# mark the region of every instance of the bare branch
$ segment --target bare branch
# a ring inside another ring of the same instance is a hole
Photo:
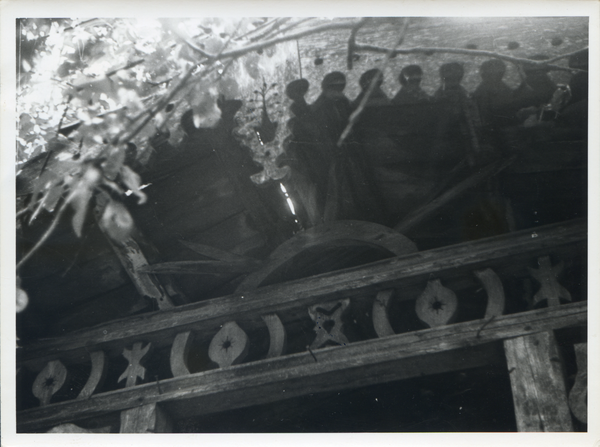
[[[359,30],[368,20],[368,18],[362,18],[356,25],[352,30],[348,42],[347,67],[350,71],[353,67],[353,59],[356,41],[356,35]]]
[[[400,46],[404,40],[408,29],[409,22],[409,18],[405,18],[401,29],[399,38],[393,48],[387,50],[386,56],[381,66],[380,71],[372,80],[369,87],[356,110],[351,115],[348,124],[342,133],[337,143],[337,147],[341,147],[345,139],[347,138],[351,131],[353,126],[356,122],[364,109],[382,74],[389,63],[392,55],[395,51],[396,47]]]
[[[351,29],[356,25],[357,21],[347,21],[349,22],[334,23],[316,26],[311,28],[287,35],[271,39],[266,41],[253,44],[237,49],[222,53],[220,56],[215,56],[215,59],[234,58],[242,56],[250,52],[255,51],[281,43],[288,41],[295,40],[305,36],[333,30],[344,29]]]
[[[260,34],[251,38],[250,41],[254,42],[269,37],[271,37],[273,34],[278,32],[280,26],[290,20],[292,19],[290,18],[281,18],[277,19],[273,22],[271,27]]]
[[[541,68],[548,68],[559,71],[568,71],[572,72],[587,71],[555,65],[547,62],[562,59],[583,50],[559,56],[552,59],[542,61],[516,57],[485,50],[475,50],[455,48],[433,47],[417,47],[405,49],[394,49],[392,55],[404,54],[427,53],[440,53],[461,54],[473,56],[484,56],[501,59],[517,64],[525,64],[537,66]],[[382,53],[387,53],[391,49],[372,45],[360,44],[356,43],[355,48],[358,50]]]

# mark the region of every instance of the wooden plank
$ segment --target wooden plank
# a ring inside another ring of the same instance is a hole
[[[587,319],[587,302],[578,302],[554,308],[545,308],[522,313],[496,317],[492,320],[478,320],[358,342],[345,346],[332,347],[203,372],[95,395],[89,399],[64,402],[22,411],[17,414],[18,430],[24,432],[152,403],[163,403],[173,418],[185,417],[275,401],[308,393],[337,390],[468,368],[490,362],[489,348],[495,348],[494,342],[561,328],[586,325]]]
[[[562,250],[580,255],[584,253],[581,244],[587,237],[586,221],[578,220],[504,235],[383,260],[359,267],[351,268],[286,283],[268,286],[255,290],[118,320],[89,329],[74,332],[67,337],[33,342],[23,347],[18,353],[21,365],[42,363],[55,359],[79,358],[85,355],[92,346],[119,353],[123,346],[142,340],[153,343],[157,348],[171,344],[177,333],[194,330],[199,338],[209,338],[218,331],[218,327],[228,321],[246,321],[255,314],[259,325],[263,324],[258,316],[354,296],[366,296],[388,288],[417,284],[425,281],[433,274],[442,279],[471,275],[472,271],[490,266],[500,273],[502,264],[513,270],[518,264],[522,269],[540,254]]]
[[[137,270],[143,273],[166,274],[190,274],[194,275],[203,274],[246,273],[255,271],[261,266],[261,262],[257,260],[247,259],[239,259],[235,261],[204,260],[198,261],[184,261],[166,262],[143,266]]]
[[[172,424],[166,412],[160,408],[157,404],[153,403],[129,409],[122,411],[121,416],[121,422],[120,433],[167,433],[172,431]]]
[[[573,428],[559,353],[553,331],[547,331],[504,341],[504,345],[510,377],[518,431],[523,432],[572,432]]]

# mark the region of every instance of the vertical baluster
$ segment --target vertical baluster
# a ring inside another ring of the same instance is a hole
[[[226,322],[219,332],[213,338],[209,346],[209,358],[220,366],[218,367],[225,367],[241,363],[247,355],[249,347],[249,342],[248,337],[244,331],[234,322]]]
[[[142,349],[142,342],[136,342],[131,349],[124,348],[122,355],[129,361],[129,365],[117,381],[118,383],[125,379],[126,379],[126,387],[135,386],[138,378],[144,380],[146,368],[142,364],[142,359],[149,351],[152,345],[149,343]]]
[[[492,269],[486,268],[488,269],[476,271],[475,274],[482,284],[487,294],[487,303],[484,318],[486,319],[502,315],[504,313],[505,303],[505,296],[502,283],[497,274]]]
[[[576,418],[580,421],[587,424],[587,397],[588,393],[587,376],[587,343],[574,344],[574,346],[576,357],[577,369],[578,369],[574,384],[569,394],[569,404],[571,411]]]
[[[372,314],[373,324],[378,337],[383,337],[390,336],[395,334],[389,322],[388,309],[391,298],[393,295],[393,289],[390,289],[378,292],[373,304]]]
[[[350,343],[343,333],[343,328],[342,315],[351,302],[348,298],[340,301],[320,304],[309,307],[308,311],[311,318],[315,323],[314,331],[316,332],[316,337],[310,346],[311,349],[316,349],[321,347],[330,342],[341,345],[346,345]]]
[[[458,305],[457,298],[454,292],[442,285],[439,279],[429,281],[423,293],[417,298],[415,307],[418,318],[430,327],[436,327],[445,325],[450,323],[455,319]]]
[[[171,348],[170,357],[170,363],[171,371],[174,377],[189,375],[190,373],[187,363],[189,352],[194,339],[194,334],[190,331],[177,334]]]
[[[269,332],[269,349],[266,358],[271,358],[281,356],[285,351],[287,343],[287,337],[285,329],[279,317],[275,313],[261,316],[267,327]]]
[[[62,389],[66,382],[68,374],[67,370],[60,360],[53,360],[55,361],[50,361],[38,375],[33,384],[32,391],[34,396],[40,400],[40,405],[44,406],[49,404],[52,396]]]
[[[97,388],[101,387],[106,375],[107,367],[107,362],[105,353],[102,351],[95,351],[90,354],[91,362],[91,370],[90,375],[86,383],[77,398],[80,399],[85,399],[91,396]]]

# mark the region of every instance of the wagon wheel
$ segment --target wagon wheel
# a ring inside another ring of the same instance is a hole
[[[246,293],[259,287],[285,281],[293,280],[376,261],[394,256],[408,255],[417,251],[416,245],[403,235],[387,227],[373,223],[361,221],[336,221],[323,224],[298,234],[275,249],[263,264],[262,268],[248,275],[236,289],[236,293]],[[270,342],[267,357],[276,357],[283,353],[286,343],[286,332],[278,314],[269,314],[262,317],[269,331]],[[340,328],[339,319],[341,313],[349,303],[346,299],[338,303],[334,302],[309,307],[309,314],[316,323],[319,317],[330,318],[329,324],[333,324],[333,317],[327,317],[326,313],[335,316]],[[320,347],[321,343],[332,337],[335,331],[321,331],[310,347]],[[391,291],[382,291],[377,297],[383,293],[383,299],[388,301],[391,296]],[[392,335],[389,333],[381,334],[376,326],[377,335]],[[338,329],[337,335],[339,344],[339,336],[345,338]],[[377,315],[373,319],[377,327]],[[389,325],[385,317],[385,324]]]

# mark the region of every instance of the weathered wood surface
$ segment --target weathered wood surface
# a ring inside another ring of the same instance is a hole
[[[395,333],[389,321],[388,312],[389,303],[394,293],[394,289],[391,289],[378,292],[374,301],[373,306],[372,313],[373,325],[378,337],[387,337],[395,334]]]
[[[247,355],[249,347],[249,340],[247,334],[234,322],[226,322],[223,326],[213,338],[209,346],[208,354],[211,360],[219,365],[221,368],[241,363]]]
[[[261,265],[260,261],[254,260],[243,260],[229,261],[206,260],[194,261],[179,261],[159,263],[145,266],[139,268],[138,272],[144,273],[165,274],[189,274],[196,275],[203,274],[208,275],[212,274],[235,273],[249,273],[257,270]]]
[[[453,291],[442,285],[440,280],[436,279],[428,282],[427,286],[424,291],[417,299],[415,305],[416,313],[420,320],[427,324],[431,328],[448,324],[455,319],[458,307],[458,301],[456,295]]]
[[[549,256],[543,256],[538,259],[539,269],[529,268],[530,275],[537,280],[540,285],[540,290],[533,296],[535,305],[542,301],[547,301],[548,306],[556,306],[560,305],[560,298],[568,301],[572,301],[570,292],[566,289],[558,282],[558,278],[562,271],[564,266],[563,262],[556,265],[552,266],[551,261]]]
[[[574,345],[577,367],[577,373],[574,384],[569,394],[569,406],[574,416],[580,421],[587,424],[588,422],[587,418],[588,414],[587,407],[588,388],[587,371],[588,364],[587,343],[580,343]]]
[[[480,270],[475,272],[475,276],[481,281],[487,294],[487,304],[484,318],[490,318],[502,315],[504,313],[505,303],[505,296],[503,286],[501,281],[497,274],[493,270],[488,268],[489,269]]]
[[[173,418],[185,417],[275,401],[304,394],[345,389],[419,376],[423,374],[433,374],[489,364],[495,356],[488,351],[496,347],[494,342],[561,328],[586,325],[587,321],[587,302],[578,302],[554,308],[545,308],[517,314],[501,316],[491,321],[479,320],[359,342],[352,344],[257,361],[232,367],[208,371],[133,387],[95,395],[86,400],[75,400],[22,411],[17,414],[18,431],[25,432],[147,404],[161,402]]]
[[[151,341],[156,347],[170,345],[177,333],[193,330],[202,338],[210,338],[224,322],[248,320],[250,315],[257,315],[256,327],[263,324],[258,316],[347,297],[375,294],[380,290],[420,283],[433,274],[443,279],[468,275],[474,270],[490,267],[501,273],[502,268],[523,270],[531,259],[549,251],[582,256],[588,231],[584,220],[538,227],[534,232],[529,230],[384,260],[359,267],[342,270],[282,284],[268,286],[255,290],[198,303],[186,305],[163,311],[149,313],[97,326],[93,328],[72,333],[67,337],[38,341],[25,346],[20,351],[20,363],[34,367],[57,358],[85,359],[90,345],[118,353],[127,345],[139,340]]]
[[[46,432],[49,433],[66,433],[70,434],[89,433],[94,433],[98,434],[105,433],[110,433],[110,426],[103,427],[96,429],[87,429],[83,428],[71,423],[67,423],[54,427]]]
[[[177,377],[191,374],[187,365],[187,360],[191,345],[194,339],[194,334],[191,330],[177,334],[170,351],[170,366],[173,377]]]
[[[287,335],[286,330],[279,317],[275,313],[261,316],[267,327],[269,334],[269,349],[266,357],[269,358],[280,356],[285,352],[287,345]]]
[[[548,331],[535,334],[527,335],[503,341],[511,383],[517,427],[520,432],[568,432],[573,431],[573,427],[567,397],[559,352],[553,332]]]
[[[222,250],[218,248],[203,244],[181,240],[180,243],[197,253],[203,256],[217,260],[234,262],[243,261],[259,263],[262,261],[253,258],[233,253],[226,250]]]
[[[123,356],[128,360],[129,364],[126,369],[118,379],[117,382],[120,382],[126,378],[126,387],[130,387],[135,386],[138,378],[143,380],[145,377],[145,373],[146,369],[143,365],[143,359],[149,351],[152,345],[149,342],[144,348],[141,342],[133,343],[132,349],[124,349]]]
[[[156,403],[152,403],[125,410],[121,412],[121,420],[120,433],[167,433],[172,431],[172,424],[170,419],[166,412],[159,407]]]
[[[314,329],[316,336],[311,345],[311,349],[316,349],[324,346],[328,343],[332,343],[342,345],[346,345],[350,343],[343,332],[343,327],[342,316],[350,303],[349,298],[341,301],[316,305],[309,307],[308,311],[311,318],[315,324]]]
[[[77,397],[82,399],[89,398],[97,388],[101,387],[106,375],[108,364],[106,356],[103,351],[97,351],[90,353],[91,365],[90,374],[86,383]]]
[[[67,370],[60,360],[55,360],[49,362],[41,372],[37,376],[33,384],[32,391],[33,395],[40,401],[40,405],[45,406],[49,404],[52,397],[55,394],[64,386],[68,376]]]

